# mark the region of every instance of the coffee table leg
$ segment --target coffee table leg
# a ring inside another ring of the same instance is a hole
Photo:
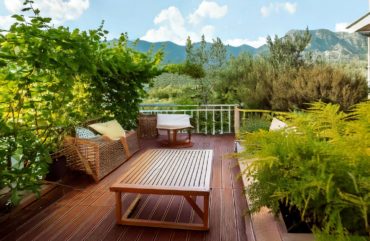
[[[209,194],[206,194],[204,197],[204,204],[203,217],[203,221],[204,227],[208,229],[209,227]]]
[[[116,220],[117,224],[121,224],[122,216],[122,205],[121,192],[115,192],[116,200]]]

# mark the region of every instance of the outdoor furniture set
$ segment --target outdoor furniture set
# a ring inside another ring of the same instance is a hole
[[[116,218],[118,224],[167,228],[199,230],[209,230],[209,202],[212,171],[213,150],[207,150],[150,149],[140,155],[125,173],[110,187],[110,191],[115,192],[116,200]],[[67,164],[71,169],[83,171],[98,181],[118,167],[139,150],[138,134],[134,131],[125,131],[116,120],[110,122],[90,124],[88,129],[80,127],[76,128],[76,137],[65,137],[65,155],[67,159]],[[138,203],[143,194],[164,195],[176,195],[183,196],[193,209],[196,214],[200,216],[202,223],[183,223],[129,218],[130,214]],[[168,139],[160,144],[170,147],[192,147],[190,131],[191,127],[189,115],[164,115],[157,115],[157,129],[168,131]],[[137,195],[133,202],[127,206],[126,212],[122,216],[122,193],[136,193]],[[180,130],[188,130],[188,138],[184,140],[178,140],[177,135]],[[199,207],[196,201],[197,197],[203,197],[203,207]],[[90,128],[101,134],[97,136]]]

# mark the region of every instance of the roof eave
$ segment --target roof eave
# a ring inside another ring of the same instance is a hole
[[[361,32],[365,31],[368,32],[370,28],[370,12],[369,12],[351,24],[345,29],[347,29],[351,32]]]

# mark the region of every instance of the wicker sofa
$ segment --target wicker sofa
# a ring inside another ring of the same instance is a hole
[[[104,136],[91,139],[84,139],[68,136],[64,140],[64,154],[67,160],[67,166],[73,170],[81,171],[93,177],[96,182],[103,178],[126,161],[135,153],[140,149],[137,131],[126,132],[126,136],[121,138],[118,140],[112,140]]]

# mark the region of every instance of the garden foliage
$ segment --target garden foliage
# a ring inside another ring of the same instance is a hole
[[[245,108],[251,108],[268,109],[286,111],[300,109],[306,109],[311,102],[320,101],[327,103],[335,103],[340,105],[342,110],[348,111],[349,107],[366,99],[367,95],[367,83],[365,77],[359,73],[345,71],[338,67],[323,63],[308,63],[299,67],[295,67],[284,65],[280,67],[276,67],[271,61],[271,57],[253,57],[247,54],[242,54],[237,57],[231,58],[227,66],[220,71],[214,88],[215,92],[214,98],[216,102],[227,103],[237,103],[241,105]]]
[[[76,124],[95,117],[116,117],[126,127],[132,127],[133,121],[137,112],[137,105],[143,94],[143,85],[158,73],[157,67],[160,57],[160,53],[154,57],[128,49],[123,41],[109,49],[102,39],[107,32],[100,27],[96,30],[82,31],[76,29],[72,31],[63,26],[55,27],[51,24],[51,19],[40,16],[39,10],[32,8],[32,1],[27,0],[24,4],[23,15],[14,15],[16,22],[7,30],[0,33],[0,182],[0,190],[8,189],[11,194],[10,199],[13,204],[17,204],[21,200],[20,191],[27,190],[37,192],[42,181],[48,170],[48,164],[51,160],[50,154],[56,151],[65,133]]]
[[[269,37],[267,43],[269,52],[261,56],[253,56],[247,53],[241,53],[236,57],[227,55],[226,48],[220,39],[213,40],[212,45],[205,43],[204,38],[197,44],[193,44],[188,37],[186,44],[186,62],[179,64],[170,64],[165,67],[165,71],[180,75],[187,75],[195,79],[190,87],[187,82],[177,88],[185,90],[181,94],[177,94],[178,98],[172,92],[178,92],[168,87],[164,89],[157,89],[156,83],[149,89],[154,92],[159,92],[166,97],[166,89],[173,103],[184,103],[184,98],[189,100],[185,103],[204,104],[210,103],[225,104],[239,104],[244,108],[286,111],[307,108],[309,103],[316,101],[322,101],[326,103],[335,103],[340,105],[342,110],[347,111],[349,107],[367,98],[367,85],[365,77],[361,71],[355,71],[352,65],[346,67],[342,64],[330,64],[317,59],[313,61],[311,55],[305,51],[311,40],[311,36],[308,29],[302,33],[297,32],[288,34],[282,38],[277,37],[273,38]],[[157,98],[158,102],[168,102],[167,98],[163,99]],[[148,99],[154,99],[150,93]]]
[[[242,159],[257,158],[244,172],[251,182],[247,192],[252,202],[252,213],[264,206],[270,207],[275,214],[279,212],[279,201],[300,211],[301,219],[309,224],[320,240],[328,240],[328,235],[337,240],[349,240],[349,235],[353,235],[354,240],[369,240],[355,236],[370,237],[369,219],[370,215],[370,123],[370,102],[364,102],[355,106],[350,113],[341,112],[339,105],[325,104],[320,102],[311,105],[308,111],[304,113],[299,112],[288,115],[286,121],[290,127],[282,130],[269,132],[264,130],[256,132],[242,134],[243,143],[245,150],[241,155]]]

